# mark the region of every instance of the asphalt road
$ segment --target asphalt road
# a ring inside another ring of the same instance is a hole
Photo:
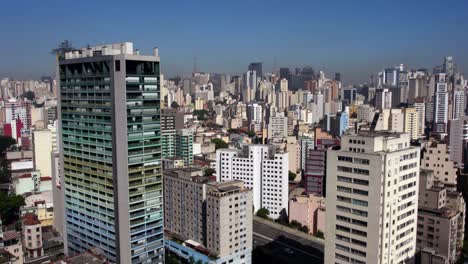
[[[280,229],[274,226],[265,224],[254,219],[253,224],[253,244],[254,248],[253,259],[253,263],[291,264],[308,263],[324,263],[323,248],[323,244],[297,236],[285,230]]]

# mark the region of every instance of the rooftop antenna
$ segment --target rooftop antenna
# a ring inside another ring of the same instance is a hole
[[[273,70],[272,68],[273,73],[275,73],[277,69],[277,65],[276,56],[274,56],[273,61]]]
[[[194,75],[197,71],[197,59],[198,59],[195,55],[193,58],[193,70],[192,74],[194,77]]]

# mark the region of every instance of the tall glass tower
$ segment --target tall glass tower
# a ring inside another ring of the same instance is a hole
[[[111,262],[122,263],[162,263],[164,258],[163,235],[163,216],[160,129],[160,61],[157,48],[152,56],[140,55],[131,42],[83,48],[58,55],[58,74],[60,78],[60,104],[59,111],[62,144],[61,155],[63,167],[63,185],[65,200],[65,227],[64,234],[68,253],[82,252],[92,247],[101,248]]]

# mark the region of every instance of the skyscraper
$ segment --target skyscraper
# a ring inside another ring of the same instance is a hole
[[[448,106],[449,108],[448,101],[448,89],[447,85],[446,74],[439,74],[435,85],[436,85],[433,102],[433,131],[438,134],[447,132],[448,115],[449,115]]]
[[[262,66],[262,62],[253,62],[249,64],[248,69],[250,71],[255,71],[258,78],[262,78],[263,77]]]
[[[325,248],[325,263],[379,263],[383,264],[398,263],[408,263],[414,257],[416,246],[416,228],[418,204],[419,154],[419,148],[410,147],[410,135],[390,132],[366,132],[362,131],[357,135],[343,135],[341,142],[341,150],[327,150],[326,215]]]
[[[158,49],[155,47],[153,56],[141,55],[133,49],[133,43],[127,42],[85,48],[66,53],[59,58],[57,71],[60,79],[60,102],[59,113],[61,128],[62,152],[65,195],[65,222],[66,228],[65,241],[69,253],[81,252],[93,247],[100,247],[111,262],[122,263],[162,263],[164,254],[163,245],[163,214],[160,135],[160,74]]]

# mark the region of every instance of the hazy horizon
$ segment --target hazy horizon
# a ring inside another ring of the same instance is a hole
[[[84,1],[72,6],[66,3],[53,1],[45,4],[41,2],[19,3],[9,1],[3,5],[3,15],[0,19],[0,33],[3,37],[0,52],[0,78],[13,77],[17,79],[36,79],[43,75],[54,75],[55,61],[50,51],[67,38],[76,47],[98,44],[130,41],[143,53],[151,53],[152,46],[159,46],[163,73],[167,78],[177,75],[186,76],[192,72],[193,56],[197,57],[198,70],[202,72],[239,74],[246,71],[250,62],[261,61],[265,72],[271,72],[275,58],[277,68],[311,66],[315,71],[322,70],[330,77],[336,72],[340,72],[345,85],[367,82],[370,76],[385,68],[405,63],[410,69],[425,68],[430,70],[437,65],[442,65],[445,56],[453,56],[461,72],[466,69],[468,58],[468,35],[465,31],[468,27],[468,2],[445,1],[443,6],[434,1],[394,1],[390,3],[382,1],[371,1],[331,3],[312,3],[308,1],[273,1],[268,3],[257,1],[216,2],[140,3],[134,6],[127,3],[117,2],[110,5],[98,2]]]

